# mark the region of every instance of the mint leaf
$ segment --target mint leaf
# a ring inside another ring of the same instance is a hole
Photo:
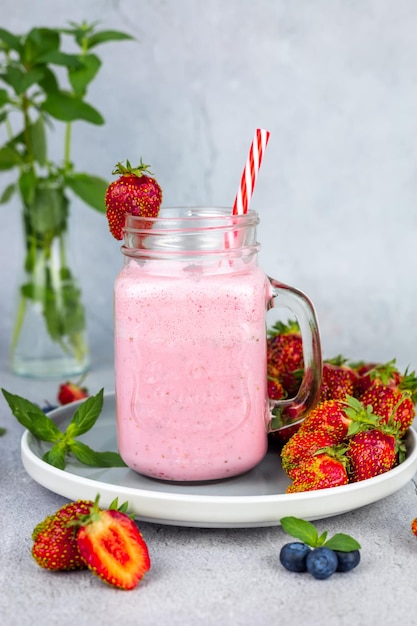
[[[95,108],[79,98],[73,96],[62,91],[48,94],[46,99],[40,106],[41,110],[47,113],[56,119],[66,122],[71,122],[77,120],[83,120],[98,125],[104,124],[104,120],[101,114]]]
[[[103,403],[103,397],[104,389],[102,388],[97,394],[86,399],[78,408],[72,418],[67,428],[66,433],[67,437],[73,438],[85,433],[93,427],[102,409]]]
[[[299,539],[308,545],[313,548],[324,546],[330,549],[345,552],[350,552],[361,548],[360,544],[349,535],[342,533],[337,533],[326,541],[327,535],[327,531],[323,532],[319,537],[318,531],[313,524],[305,520],[290,516],[281,518],[280,523],[286,533]]]
[[[76,440],[72,440],[68,444],[72,454],[83,464],[95,467],[126,467],[126,465],[118,453],[114,452],[97,452],[93,450],[85,444]]]
[[[317,547],[318,533],[314,525],[305,520],[291,516],[281,518],[280,523],[286,533],[299,539],[312,547]]]
[[[43,455],[42,459],[47,463],[59,469],[64,470],[66,465],[66,459],[67,449],[65,444],[60,443],[55,445],[48,451]]]
[[[323,545],[331,549],[343,552],[348,552],[360,549],[361,547],[359,543],[355,539],[350,536],[346,534],[341,533],[337,533],[326,542]]]
[[[40,407],[33,403],[19,396],[10,393],[3,389],[1,390],[10,408],[12,413],[21,424],[34,435],[41,440],[51,442],[57,442],[63,438],[63,434],[52,420],[46,416]]]
[[[316,547],[322,546],[326,544],[325,543],[327,536],[327,531],[326,531],[322,533],[317,539]]]
[[[40,440],[50,442],[55,444],[43,455],[42,459],[49,464],[60,469],[65,470],[67,456],[72,455],[85,465],[97,467],[126,467],[125,463],[119,454],[112,451],[96,452],[84,443],[73,438],[90,430],[95,423],[102,409],[104,389],[102,389],[94,396],[87,398],[77,409],[64,433],[59,429],[53,420],[49,417],[35,404],[21,397],[2,389],[3,394],[13,414],[24,427]]]
[[[108,184],[106,180],[96,176],[92,176],[84,173],[73,173],[66,177],[65,181],[68,187],[89,206],[102,213],[104,213],[106,209],[105,204],[105,196]]]

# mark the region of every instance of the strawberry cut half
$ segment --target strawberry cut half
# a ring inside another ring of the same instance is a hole
[[[147,546],[135,523],[128,514],[116,510],[98,510],[97,499],[91,514],[82,520],[78,531],[77,540],[79,550],[89,569],[106,583],[124,590],[131,590],[136,586],[150,568],[151,564]]]

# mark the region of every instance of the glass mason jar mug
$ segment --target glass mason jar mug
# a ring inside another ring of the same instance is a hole
[[[182,481],[200,481],[226,478],[246,472],[258,464],[266,454],[268,434],[272,429],[272,411],[284,411],[298,420],[317,402],[321,381],[321,355],[319,331],[313,306],[303,293],[266,276],[257,263],[257,254],[260,247],[256,239],[257,213],[252,211],[240,216],[231,215],[230,209],[206,208],[162,208],[158,218],[127,217],[123,244],[124,265],[115,282],[115,379],[118,450],[128,466],[139,473],[163,480]],[[295,314],[302,333],[305,370],[300,389],[294,398],[277,401],[269,400],[267,392],[266,312],[275,306],[283,306]]]

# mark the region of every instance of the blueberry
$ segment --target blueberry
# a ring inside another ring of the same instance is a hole
[[[295,572],[306,572],[306,560],[307,556],[311,551],[310,547],[304,543],[298,542],[292,542],[284,545],[281,549],[279,558],[281,563],[287,570]]]
[[[47,414],[48,413],[53,410],[57,408],[57,407],[58,406],[50,404],[47,400],[46,405],[41,407],[43,412]]]
[[[334,550],[324,547],[319,547],[310,551],[306,559],[306,565],[307,569],[312,576],[317,579],[325,579],[332,575],[336,570],[338,566],[338,558]]]
[[[337,572],[347,572],[353,569],[359,564],[360,560],[360,554],[359,550],[354,550],[347,552],[335,551],[338,559],[338,563]]]

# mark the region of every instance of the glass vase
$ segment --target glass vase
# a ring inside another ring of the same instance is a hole
[[[86,320],[80,287],[70,267],[72,262],[68,236],[69,204],[62,185],[46,180],[37,182],[31,202],[23,205],[23,218],[24,260],[19,284],[16,311],[10,349],[10,368],[15,374],[37,378],[62,378],[83,374],[89,367],[89,350],[86,329]]]

